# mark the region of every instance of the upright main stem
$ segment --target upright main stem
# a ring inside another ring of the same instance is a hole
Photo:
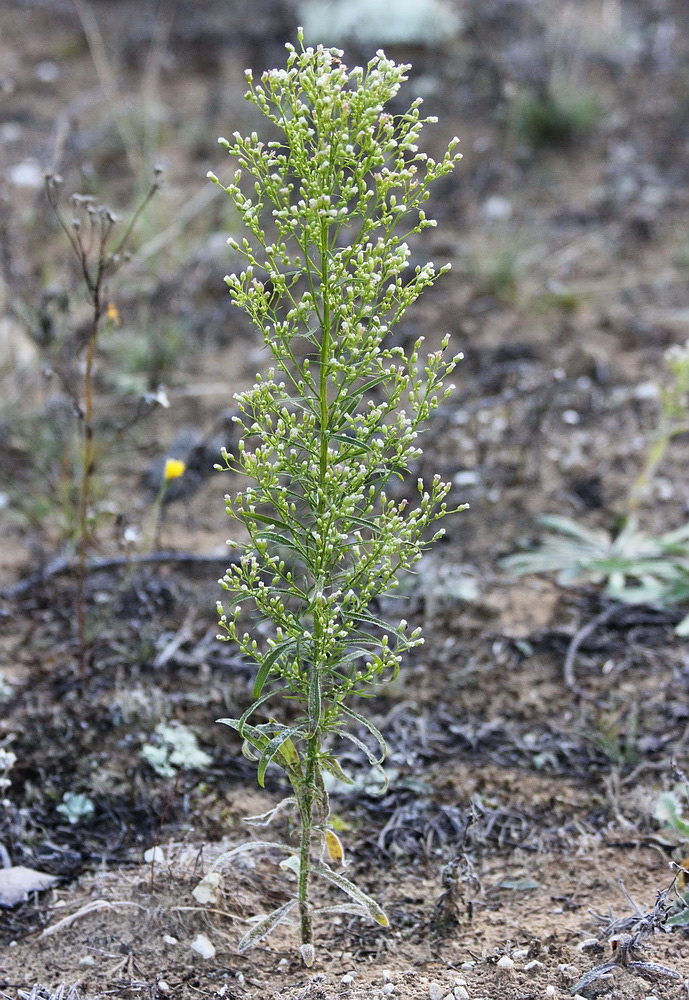
[[[299,795],[299,801],[301,824],[300,842],[298,898],[300,919],[301,941],[303,945],[312,945],[312,928],[309,907],[309,885],[311,865],[311,846],[313,830],[313,814],[319,749],[320,751],[320,735],[316,734],[308,738],[307,745],[304,780]]]
[[[320,731],[315,731],[307,738],[304,780],[298,796],[301,822],[298,896],[302,945],[312,945],[312,929],[309,908],[309,883],[311,867],[311,846],[313,835],[314,804],[316,796],[321,738]],[[328,390],[328,374],[331,346],[331,317],[328,282],[328,227],[326,219],[321,221],[320,251],[321,261],[320,286],[323,304],[318,392],[320,435],[319,468],[321,487],[325,484],[328,466],[329,425]],[[325,539],[321,539],[321,552],[318,557],[314,585],[319,590],[323,585],[324,560],[322,556]],[[325,491],[322,487],[318,502],[318,513],[321,526],[327,507]],[[314,617],[314,646],[320,648],[322,640],[319,617],[316,613]],[[310,668],[316,671],[320,668],[316,659]]]

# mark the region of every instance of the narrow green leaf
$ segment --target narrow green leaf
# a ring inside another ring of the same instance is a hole
[[[574,539],[578,541],[598,548],[602,546],[606,548],[611,544],[611,539],[608,533],[601,530],[589,529],[568,518],[557,515],[544,515],[538,518],[538,522],[545,527],[557,533]]]
[[[263,694],[252,703],[245,711],[238,721],[237,731],[243,736],[245,726],[247,721],[256,710],[268,700],[288,690],[286,685],[278,689],[272,690]],[[217,720],[220,721],[227,721],[225,720]]]
[[[361,724],[374,736],[378,743],[381,751],[381,757],[375,760],[375,764],[382,764],[387,754],[387,745],[382,735],[375,725],[367,719],[349,707],[341,706],[341,711],[345,714]]]
[[[262,530],[255,535],[258,539],[271,541],[278,545],[291,551],[297,552],[299,555],[304,556],[304,548],[293,539],[274,531],[266,530]]]
[[[373,920],[382,926],[389,927],[389,921],[384,911],[375,900],[342,875],[331,870],[327,865],[315,863],[312,870],[335,885],[366,909]]]
[[[689,905],[678,913],[670,917],[665,923],[666,926],[677,927],[685,926],[689,924]]]
[[[285,920],[297,903],[297,899],[292,899],[266,916],[254,925],[251,929],[240,941],[237,946],[237,952],[242,953],[258,943],[270,934],[279,924]]]
[[[360,454],[371,452],[371,447],[364,442],[354,437],[351,437],[345,434],[332,434],[329,439],[344,444],[348,447],[348,457],[350,458]]]
[[[332,756],[321,758],[321,767],[338,780],[349,785],[354,785],[355,783],[353,779],[346,775],[338,761]]]
[[[240,729],[241,720],[235,719],[224,718],[216,720],[217,723],[226,725],[234,730],[253,746],[261,752],[270,743],[270,738],[255,727],[242,724]]]
[[[267,744],[262,753],[258,768],[257,779],[260,786],[264,788],[264,778],[266,769],[269,763],[277,758],[282,767],[288,766],[288,758],[280,754],[281,749],[289,740],[292,751],[296,752],[291,742],[291,736],[302,733],[302,726],[294,726],[277,733]]]
[[[317,669],[312,666],[308,692],[308,710],[309,722],[312,733],[318,732],[321,722],[322,702],[320,676]]]
[[[265,515],[252,512],[249,518],[253,521],[264,524],[271,525],[281,530],[292,534],[296,528],[304,531],[307,529],[296,519],[290,524],[273,515],[269,514]]]
[[[365,755],[372,766],[379,766],[381,762],[377,760],[375,756],[367,745],[361,740],[353,734],[343,730],[338,734],[356,745]]]
[[[287,650],[294,647],[295,642],[291,639],[275,645],[264,658],[262,662],[254,683],[253,696],[256,700],[260,696],[264,685],[270,673],[273,666],[283,653]],[[252,707],[250,714],[254,711]]]

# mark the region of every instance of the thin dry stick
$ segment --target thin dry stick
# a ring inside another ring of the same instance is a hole
[[[113,909],[119,906],[132,907],[140,909],[145,909],[145,907],[134,902],[126,901],[111,901],[100,899],[102,900],[93,900],[83,906],[73,913],[63,918],[56,923],[45,928],[41,934],[40,939],[50,936],[69,926],[77,920],[93,912],[104,909]]]
[[[584,700],[594,702],[595,698],[583,690],[577,683],[574,669],[578,651],[584,641],[594,633],[596,629],[610,620],[619,609],[619,605],[611,605],[580,629],[573,637],[568,648],[563,668],[564,682],[568,688]]]

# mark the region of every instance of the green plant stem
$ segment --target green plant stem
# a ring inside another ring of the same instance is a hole
[[[301,825],[300,840],[298,897],[302,946],[312,944],[312,927],[309,909],[309,885],[311,865],[311,845],[313,830],[313,816],[314,792],[320,747],[320,734],[308,737],[305,759],[305,772],[303,784],[298,790]]]
[[[684,421],[676,422],[669,421],[666,417],[661,416],[659,425],[649,447],[644,467],[633,483],[631,488],[627,506],[629,516],[634,514],[643,501],[646,489],[654,477],[673,438],[689,431],[689,422]]]

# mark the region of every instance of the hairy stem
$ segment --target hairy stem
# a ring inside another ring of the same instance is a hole
[[[320,735],[316,734],[308,738],[307,745],[304,780],[298,793],[299,799],[301,826],[300,839],[298,899],[299,904],[301,940],[302,945],[312,944],[312,927],[309,909],[309,886],[311,866],[311,844],[313,833],[313,820],[314,794],[320,747]]]

